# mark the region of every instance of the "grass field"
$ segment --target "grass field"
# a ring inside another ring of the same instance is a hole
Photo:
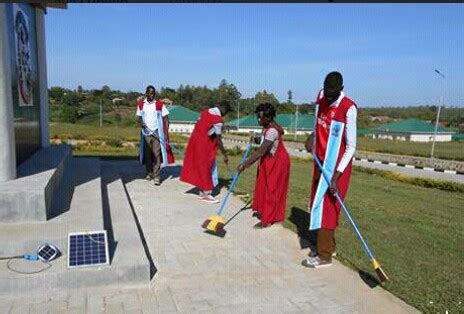
[[[462,262],[464,248],[464,193],[443,191],[435,189],[420,187],[387,179],[377,175],[354,171],[351,187],[347,197],[346,204],[371,249],[391,279],[385,288],[423,312],[444,313],[447,309],[450,314],[463,311],[464,273]],[[309,195],[312,169],[312,162],[293,159],[292,163],[287,208],[287,219],[283,226],[296,231],[296,227],[288,218],[293,212],[302,213],[306,209]],[[338,259],[355,269],[367,272],[375,276],[369,261],[347,221],[346,217],[341,217],[341,224],[336,233]],[[237,192],[253,192],[256,170],[255,166],[243,173],[238,183]],[[231,157],[231,165],[238,163],[239,157]],[[220,162],[222,173],[227,173]]]
[[[369,137],[357,137],[357,150],[384,153],[425,157],[430,157],[432,143],[426,143],[403,141],[373,139]],[[464,161],[464,141],[454,141],[442,143],[438,142],[435,144],[434,157],[437,158],[451,160]],[[297,136],[296,141],[293,135],[285,135],[284,138],[290,141],[304,142],[308,136]]]
[[[71,139],[107,140],[139,141],[140,128],[135,127],[128,127],[106,126],[100,128],[99,126],[81,124],[61,123],[50,123],[50,138]],[[180,134],[172,133],[170,135],[171,141],[177,143],[185,143],[188,139]]]

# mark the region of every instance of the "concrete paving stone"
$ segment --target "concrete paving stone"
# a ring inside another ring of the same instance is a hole
[[[30,311],[31,305],[27,304],[19,304],[17,305],[13,305],[10,310],[10,312],[5,312],[3,313],[16,314],[22,314],[29,313]]]
[[[86,306],[81,306],[83,307],[67,307],[69,308],[65,311],[69,314],[86,314]]]
[[[125,310],[136,309],[140,309],[140,301],[138,295],[137,290],[133,290],[135,291],[125,292],[120,291],[122,292],[105,297],[105,303],[106,305],[114,303],[122,303],[124,307]]]
[[[142,310],[140,309],[132,309],[130,310],[124,310],[124,313],[127,314],[143,314]]]
[[[12,310],[12,305],[10,304],[8,304],[0,303],[0,313],[9,313],[10,311],[11,308]]]
[[[123,304],[121,303],[111,303],[109,304],[105,304],[105,313],[110,314],[124,314]]]
[[[67,297],[68,308],[75,308],[86,307],[87,299],[87,294],[83,291],[75,291],[71,293],[67,293],[68,299]]]
[[[87,298],[87,306],[86,308],[88,313],[103,313],[105,310],[104,297],[102,296],[97,295],[89,294]]]

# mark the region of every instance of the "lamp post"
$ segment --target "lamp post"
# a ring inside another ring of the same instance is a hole
[[[435,69],[435,73],[436,73],[443,79],[442,90],[440,98],[439,106],[438,107],[434,134],[432,146],[431,153],[430,157],[433,158],[434,151],[437,133],[438,127],[439,119],[441,108],[441,107],[443,104],[444,93],[445,81],[445,77],[439,70]]]
[[[237,132],[239,132],[239,125],[240,121],[239,123],[240,117],[240,102],[239,99],[237,103],[238,103],[237,119]]]

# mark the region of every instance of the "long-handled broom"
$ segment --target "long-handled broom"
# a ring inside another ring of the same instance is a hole
[[[232,192],[237,182],[240,172],[237,171],[233,177],[232,181],[224,198],[221,203],[216,215],[211,216],[202,224],[202,228],[206,229],[210,233],[221,237],[225,236],[226,232],[224,228],[225,224],[224,218],[221,216],[224,209],[229,196]],[[244,162],[248,156],[251,150],[252,146],[252,142],[251,140],[243,156],[240,163]]]
[[[362,236],[348,210],[341,199],[338,193],[336,193],[335,196],[338,202],[340,203],[343,210],[351,224],[366,253],[370,259],[372,263],[378,277],[381,283],[383,283],[389,280],[388,276],[386,274],[382,269],[379,263],[375,258]],[[328,185],[330,186],[330,181],[327,174],[323,168],[317,156],[313,152],[313,158],[324,177]]]

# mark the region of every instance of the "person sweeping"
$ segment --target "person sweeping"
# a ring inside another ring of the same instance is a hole
[[[309,231],[317,230],[317,251],[310,251],[310,258],[303,261],[303,266],[314,268],[332,265],[332,255],[335,251],[335,230],[338,226],[341,208],[335,196],[337,192],[343,202],[349,186],[352,170],[352,161],[356,148],[356,127],[357,105],[343,93],[343,76],[338,72],[331,72],[326,76],[323,89],[318,94],[315,114],[316,118],[314,131],[308,138],[305,144],[306,151],[314,153],[323,165],[324,172],[329,175],[330,185],[321,175],[321,173],[315,163],[313,173],[311,195],[308,207],[311,215]]]
[[[220,202],[211,195],[214,188],[218,183],[216,156],[218,147],[224,156],[224,162],[228,164],[228,159],[226,151],[223,145],[221,136],[223,125],[223,118],[230,110],[230,105],[228,101],[222,101],[215,107],[207,109],[202,111],[188,142],[182,169],[181,171],[180,180],[195,186],[200,190],[200,200],[211,203],[216,203]]]
[[[137,101],[137,108],[136,115],[138,118],[138,122],[141,127],[139,150],[139,161],[145,165],[147,173],[146,180],[150,181],[153,180],[154,185],[160,186],[161,182],[160,175],[161,169],[161,165],[165,166],[174,163],[174,157],[169,142],[169,121],[168,117],[169,113],[164,103],[160,100],[155,98],[156,92],[154,86],[150,85],[146,88],[145,98],[142,98]]]
[[[273,104],[267,103],[258,105],[255,111],[257,115],[259,123],[262,127],[261,144],[258,150],[254,151],[245,161],[238,166],[237,171],[242,172],[253,164],[258,160],[260,160],[258,167],[252,206],[255,215],[260,219],[259,223],[254,226],[257,228],[265,228],[277,222],[285,220],[285,213],[290,171],[290,158],[282,140],[283,128],[274,121],[276,114]]]

